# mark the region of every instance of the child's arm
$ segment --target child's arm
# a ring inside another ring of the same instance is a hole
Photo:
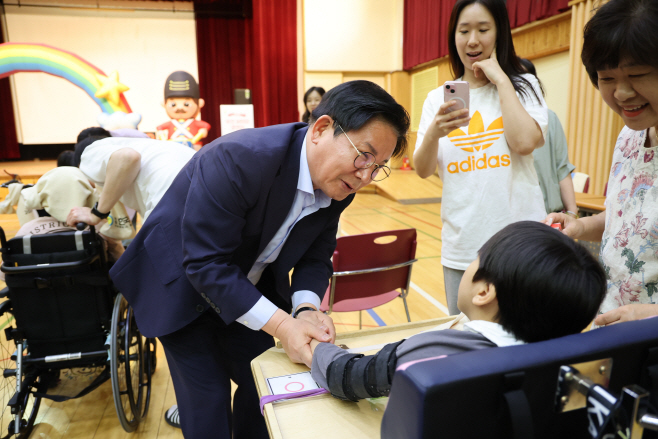
[[[352,354],[333,344],[312,342],[311,347],[313,354],[311,373],[314,380],[325,389],[329,390],[334,397],[345,400],[357,401],[360,399],[385,396],[389,393],[392,379],[397,363],[395,352],[397,347],[402,341],[386,345],[380,352],[373,356],[365,356],[361,354]]]
[[[333,396],[340,399],[356,401],[360,399],[385,396],[389,394],[397,365],[410,361],[434,358],[472,350],[495,347],[495,344],[477,332],[447,329],[426,332],[414,335],[408,339],[385,345],[375,356],[366,356],[350,353],[333,344],[312,342],[313,357],[311,371],[313,379],[321,386],[330,391]]]

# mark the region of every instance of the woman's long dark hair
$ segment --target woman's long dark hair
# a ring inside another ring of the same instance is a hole
[[[448,28],[449,59],[454,77],[458,78],[464,75],[465,68],[459,56],[456,45],[455,35],[459,17],[463,9],[471,4],[478,3],[485,7],[493,17],[496,25],[496,47],[497,59],[500,66],[510,79],[515,90],[524,98],[529,97],[528,89],[532,90],[534,97],[540,102],[539,96],[528,80],[520,75],[526,73],[517,56],[514,48],[508,14],[504,0],[457,0],[451,15]]]
[[[309,111],[306,103],[309,95],[313,92],[316,91],[320,94],[321,98],[325,93],[325,89],[321,87],[317,87],[313,86],[308,89],[304,95],[303,100],[305,111],[303,115],[302,116],[302,122],[307,123],[308,123],[310,116],[311,115]]]

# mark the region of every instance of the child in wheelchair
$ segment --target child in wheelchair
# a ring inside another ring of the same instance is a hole
[[[0,366],[4,379],[11,382],[0,386],[0,425],[19,437],[27,437],[33,427],[41,398],[61,401],[82,396],[111,378],[118,419],[126,431],[133,431],[146,414],[150,392],[150,377],[155,365],[154,345],[151,339],[143,340],[127,303],[114,287],[109,276],[110,264],[124,251],[120,240],[130,238],[135,232],[122,207],[118,205],[97,233],[95,228],[80,230],[66,226],[66,217],[73,206],[93,206],[98,196],[78,167],[59,167],[44,174],[34,186],[25,188],[20,193],[17,213],[22,226],[15,238],[7,241],[0,227],[2,269],[7,287],[0,294],[0,323],[4,329],[0,342]],[[98,372],[82,390],[62,395],[52,395],[48,388],[57,378],[61,370],[72,368],[96,368]]]
[[[45,173],[34,186],[17,183],[9,186],[10,193],[4,203],[4,213],[13,211],[13,205],[17,205],[16,212],[21,226],[15,236],[50,234],[76,230],[66,225],[66,219],[69,212],[73,207],[92,207],[99,197],[98,193],[83,173],[77,168],[65,166],[56,168]],[[124,251],[121,241],[133,237],[135,233],[124,206],[120,203],[116,204],[108,218],[99,228],[100,236],[104,239],[110,262],[116,261]]]
[[[311,346],[313,352],[312,375],[316,382],[340,399],[356,401],[360,399],[388,396],[396,367],[410,362],[474,350],[542,341],[580,332],[588,326],[594,318],[606,293],[605,274],[597,261],[589,251],[558,231],[538,222],[522,221],[507,226],[490,238],[478,252],[479,256],[467,269],[459,286],[458,305],[462,313],[453,321],[396,343],[387,344],[375,355],[350,354],[336,345],[312,341]]]

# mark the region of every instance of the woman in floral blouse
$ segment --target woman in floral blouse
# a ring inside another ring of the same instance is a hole
[[[550,214],[545,223],[562,222],[564,233],[574,238],[595,241],[601,240],[601,257],[608,279],[608,293],[594,324],[604,325],[658,315],[658,209],[658,50],[658,3],[654,0],[612,0],[599,8],[585,28],[582,60],[593,83],[599,90],[606,104],[622,117],[626,125],[619,135],[614,152],[607,190],[606,211],[594,216],[577,219],[561,214]]]

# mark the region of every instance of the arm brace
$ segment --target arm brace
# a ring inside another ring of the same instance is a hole
[[[397,362],[396,349],[401,342],[388,344],[374,356],[364,356],[360,354],[350,354],[341,356],[329,365],[326,373],[329,390],[334,397],[345,400],[357,401],[360,399],[387,396],[390,391],[391,385]]]

